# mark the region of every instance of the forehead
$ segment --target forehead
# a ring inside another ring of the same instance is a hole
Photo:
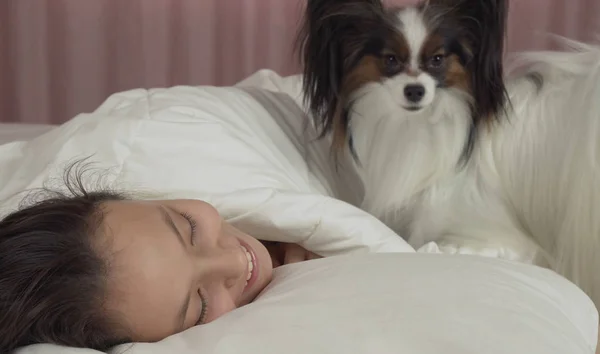
[[[136,335],[151,338],[161,338],[173,330],[173,314],[178,312],[178,295],[187,292],[189,267],[183,250],[176,237],[165,223],[162,212],[157,203],[130,201],[119,201],[106,203],[104,219],[109,257],[109,290],[107,304],[109,308],[123,315],[128,326]]]
[[[446,11],[439,7],[429,6],[420,6],[418,7],[410,7],[391,9],[390,14],[393,23],[394,31],[386,40],[385,46],[399,54],[407,59],[411,58],[416,59],[422,56],[435,55],[437,51],[445,49],[448,42],[455,39],[452,23],[452,19]]]
[[[404,38],[409,52],[414,56],[415,53],[419,53],[427,40],[429,35],[429,30],[424,20],[422,12],[417,10],[417,8],[407,8],[397,12],[398,24],[399,30]]]
[[[170,233],[169,227],[164,223],[160,207],[152,203],[128,201],[117,201],[106,203],[103,208],[104,214],[103,224],[105,241],[104,246],[111,260],[112,268],[119,269],[129,269],[131,264],[136,264],[135,271],[142,271],[154,268],[153,259],[160,259],[163,251],[168,251],[173,243]]]
[[[107,254],[110,263],[109,270],[111,280],[124,284],[138,283],[153,284],[165,270],[170,269],[169,264],[163,264],[181,256],[182,250],[178,240],[164,220],[163,213],[158,205],[151,203],[120,201],[105,204],[104,229],[105,239],[104,250]]]
[[[157,205],[151,202],[129,201],[126,200],[122,201],[114,201],[108,202],[103,205],[104,219],[104,227],[113,237],[115,243],[120,243],[127,240],[131,241],[143,234],[150,236],[155,235],[160,228],[157,229],[157,224],[160,224],[160,210]]]

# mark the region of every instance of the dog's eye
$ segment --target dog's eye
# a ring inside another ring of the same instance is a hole
[[[385,69],[388,75],[394,74],[400,70],[402,66],[402,64],[398,57],[394,55],[388,54],[389,55],[384,55],[384,61]]]
[[[443,55],[439,54],[440,55],[436,55],[430,58],[428,65],[430,68],[437,69],[441,68],[444,64],[445,58]]]

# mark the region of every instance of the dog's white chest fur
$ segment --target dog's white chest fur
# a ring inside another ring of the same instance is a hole
[[[475,148],[466,165],[458,164],[468,134],[469,115],[466,100],[450,90],[441,90],[433,104],[417,114],[397,108],[389,87],[370,85],[360,90],[349,122],[365,191],[362,207],[382,220],[416,248],[430,241],[472,248],[513,250],[512,254],[498,254],[499,257],[531,262],[551,268],[580,286],[596,303],[600,305],[600,256],[600,108],[600,47],[590,47],[579,44],[580,53],[530,53],[530,61],[539,63],[529,72],[538,72],[544,83],[539,87],[527,76],[509,80],[508,90],[511,103],[508,117],[504,117],[495,125],[482,128],[476,138]]]
[[[463,165],[460,161],[469,134],[470,112],[467,103],[461,93],[448,90],[440,93],[436,102],[422,111],[413,113],[398,109],[387,93],[390,89],[375,85],[365,87],[360,93],[361,98],[355,105],[351,123],[353,144],[359,160],[359,168],[365,188],[365,195],[361,207],[379,218],[408,240],[415,247],[420,247],[431,240],[456,245],[467,244],[471,247],[494,247],[515,250],[508,258],[531,261],[536,248],[519,226],[511,211],[507,209],[495,169],[492,146],[484,143],[477,146],[471,158]]]

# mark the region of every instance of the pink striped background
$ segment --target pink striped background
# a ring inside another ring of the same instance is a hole
[[[302,0],[0,0],[0,122],[60,123],[79,113],[93,110],[111,93],[138,87],[158,87],[182,84],[199,85],[230,85],[261,68],[270,68],[282,74],[297,73],[298,64],[292,55],[292,44],[302,6]],[[544,33],[557,33],[571,38],[587,40],[600,31],[600,0],[513,0],[510,19],[509,50],[548,48],[550,44]],[[388,3],[401,4],[413,2],[409,0],[389,0]]]

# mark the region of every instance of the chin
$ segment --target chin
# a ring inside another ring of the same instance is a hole
[[[581,287],[600,306],[600,278],[595,274],[600,268],[600,46],[559,39],[568,47],[564,51],[520,54],[511,71],[504,68],[504,52],[508,7],[508,0],[469,1],[431,0],[409,7],[386,7],[378,0],[308,0],[305,16],[298,43],[303,64],[303,85],[306,104],[322,137],[330,141],[335,164],[347,161],[355,167],[363,184],[359,197],[360,207],[383,221],[416,248],[429,242],[473,248],[506,250],[503,257],[532,263],[555,270]]]

